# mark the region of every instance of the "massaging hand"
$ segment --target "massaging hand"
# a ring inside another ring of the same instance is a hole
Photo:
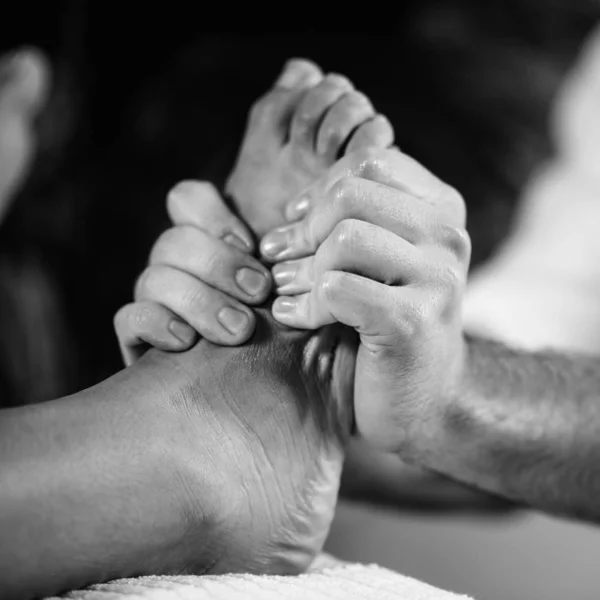
[[[354,403],[357,432],[374,446],[412,458],[427,450],[428,444],[434,443],[444,412],[444,402],[461,374],[465,349],[461,325],[461,301],[469,263],[470,245],[465,229],[465,205],[460,195],[406,155],[394,150],[363,151],[344,158],[304,195],[289,206],[289,214],[298,215],[298,207],[305,207],[303,219],[269,233],[261,242],[263,257],[277,262],[272,271],[280,296],[272,307],[274,318],[293,327],[313,329],[338,321],[354,328],[360,336],[354,386]]]
[[[135,302],[124,307],[115,315],[115,327],[126,363],[130,364],[144,352],[149,345],[165,350],[180,351],[189,348],[198,333],[210,341],[224,345],[237,345],[247,340],[255,329],[255,314],[247,305],[259,304],[265,300],[272,287],[270,273],[251,253],[254,249],[253,237],[245,226],[229,209],[214,187],[207,183],[188,181],[176,185],[168,195],[167,208],[174,226],[160,236],[152,250],[148,266],[139,278],[135,287]]]
[[[116,315],[115,326],[125,360],[129,364],[143,353],[149,345],[172,351],[187,350],[194,341],[196,331],[211,341],[227,345],[241,344],[249,338],[255,327],[254,313],[245,304],[255,305],[264,301],[272,287],[269,271],[250,255],[254,250],[253,236],[245,225],[234,216],[212,186],[195,182],[186,182],[175,187],[168,199],[168,208],[174,227],[165,233],[154,246],[148,267],[137,282],[134,303],[123,308]],[[368,98],[356,90],[347,78],[334,74],[324,75],[316,64],[303,60],[290,60],[272,88],[252,106],[239,155],[226,187],[239,214],[252,228],[252,233],[259,235],[284,222],[283,209],[287,199],[292,198],[326,172],[342,151],[370,147],[388,147],[393,141],[393,130],[386,118],[376,113]]]

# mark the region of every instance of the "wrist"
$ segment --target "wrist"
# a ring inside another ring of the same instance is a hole
[[[419,417],[409,429],[408,442],[399,453],[405,461],[430,469],[443,472],[450,453],[456,452],[462,438],[461,433],[464,427],[468,426],[469,418],[469,406],[465,401],[468,395],[470,354],[468,342],[461,333],[459,343],[452,346],[451,360],[442,371],[444,376],[435,383],[436,389],[428,398],[424,398],[423,409]]]

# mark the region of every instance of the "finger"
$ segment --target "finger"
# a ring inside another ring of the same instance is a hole
[[[465,202],[455,189],[443,182],[415,160],[394,148],[386,149],[370,147],[347,153],[329,169],[325,175],[316,181],[307,189],[303,191],[301,197],[291,201],[290,206],[286,207],[286,214],[298,218],[294,213],[293,206],[305,198],[309,201],[304,204],[311,206],[318,206],[340,180],[347,178],[358,178],[373,181],[420,199],[436,211],[440,220],[457,227],[464,227],[466,218]]]
[[[386,338],[390,337],[390,331],[396,331],[393,317],[396,313],[396,300],[393,288],[361,276],[340,271],[327,271],[310,292],[296,296],[282,296],[276,299],[272,307],[272,313],[275,319],[286,325],[304,329],[316,329],[335,322],[339,322],[354,328],[361,334]]]
[[[260,249],[264,258],[274,261],[287,260],[313,254],[330,234],[338,223],[346,219],[362,220],[389,230],[413,244],[423,243],[431,238],[436,223],[435,212],[428,206],[414,197],[385,185],[359,178],[344,178],[334,186],[323,202],[314,206],[307,216],[295,223],[275,229],[262,239]]]
[[[250,309],[233,298],[188,274],[171,267],[160,265],[147,267],[138,280],[135,292],[136,301],[150,301],[164,305],[181,319],[190,325],[201,335],[212,342],[224,345],[235,345],[245,342],[253,332],[255,325],[255,317]]]
[[[323,155],[328,162],[333,163],[338,156],[341,148],[352,132],[364,122],[374,116],[374,109],[369,99],[362,93],[355,91],[345,93],[327,112],[318,132],[316,146],[317,154]]]
[[[222,239],[246,252],[253,252],[255,247],[253,235],[240,219],[235,216],[213,185],[207,182],[189,180],[178,183],[169,193],[167,197],[167,211],[174,224],[179,225],[191,225],[204,230],[216,238]]]
[[[359,126],[352,136],[345,152],[350,154],[359,150],[372,147],[385,148],[392,146],[394,139],[394,131],[392,125],[384,115],[378,114],[371,119]]]
[[[341,97],[353,87],[350,81],[345,77],[335,74],[327,74],[322,81],[312,88],[306,91],[304,96],[294,113],[290,127],[290,138],[297,144],[305,147],[312,152],[316,147],[316,137],[319,124],[323,118],[325,112]]]
[[[265,300],[271,290],[271,278],[267,269],[247,252],[241,250],[234,246],[214,237],[205,231],[191,226],[182,226],[169,229],[161,235],[153,248],[149,261],[151,265],[166,265],[187,273],[209,285],[246,303],[259,303]]]
[[[129,366],[138,359],[151,346],[162,350],[175,352],[186,350],[192,346],[196,338],[196,333],[193,328],[181,321],[175,314],[165,307],[155,302],[139,302],[126,305],[117,312],[114,318],[114,327],[125,364]]]
[[[283,295],[294,295],[310,291],[323,274],[329,271],[343,271],[363,276],[385,284],[394,286],[416,284],[420,283],[425,278],[432,276],[431,269],[423,252],[391,232],[366,222],[354,220],[346,220],[339,223],[319,248],[316,255],[295,261],[279,263],[273,269],[273,276],[277,286],[277,293]]]

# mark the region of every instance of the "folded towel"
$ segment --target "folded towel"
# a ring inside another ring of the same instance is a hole
[[[276,576],[240,574],[213,576],[154,576],[120,580],[105,584],[95,585],[87,589],[68,593],[60,598],[75,600],[293,600],[470,600],[466,597],[440,590],[424,583],[378,566],[334,562],[330,560],[320,560],[310,572],[299,576]]]

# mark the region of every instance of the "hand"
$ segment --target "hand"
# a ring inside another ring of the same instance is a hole
[[[161,235],[152,249],[148,266],[139,278],[135,287],[135,302],[120,309],[115,316],[114,324],[125,361],[129,365],[142,355],[149,345],[168,351],[183,351],[192,346],[196,339],[196,332],[210,341],[224,345],[236,345],[245,342],[255,330],[255,315],[245,304],[256,305],[265,300],[272,287],[270,273],[251,253],[254,249],[253,237],[245,226],[228,208],[214,187],[207,183],[188,181],[176,185],[168,195],[167,209],[174,226]]]
[[[381,449],[398,452],[408,459],[427,452],[428,445],[436,442],[447,398],[451,395],[462,370],[464,349],[461,321],[461,303],[470,257],[470,240],[465,230],[465,205],[460,195],[409,157],[394,150],[358,152],[343,159],[301,199],[307,211],[300,221],[275,230],[262,239],[261,250],[265,258],[280,262],[272,269],[280,298],[273,304],[273,315],[279,322],[295,327],[314,329],[336,321],[355,328],[360,337],[354,384],[354,408],[358,434]]]
[[[46,99],[49,86],[49,66],[43,56],[38,51],[28,49],[2,58],[0,65],[0,219],[1,219],[17,189],[25,177],[34,152],[35,141],[33,131],[35,119]]]

